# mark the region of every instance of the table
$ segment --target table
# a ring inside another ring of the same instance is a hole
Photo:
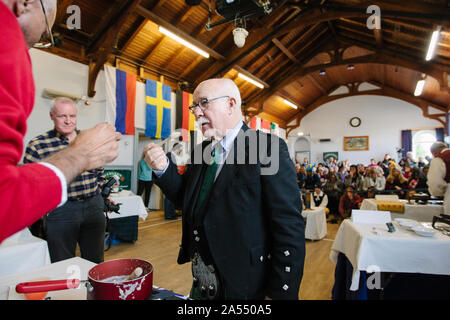
[[[432,275],[445,276],[440,278],[442,284],[446,283],[446,293],[450,294],[448,287],[450,277],[450,238],[440,233],[431,238],[419,236],[412,231],[408,231],[394,222],[395,227],[397,231],[389,234],[385,225],[363,224],[355,224],[350,219],[346,219],[342,223],[338,231],[330,253],[330,259],[337,265],[335,274],[337,282],[343,269],[344,257],[351,265],[352,269],[349,281],[350,283],[348,289],[352,291],[358,291],[368,284],[360,276],[375,272],[382,273],[391,273]],[[380,234],[378,235],[371,229],[375,227]],[[429,222],[422,225],[430,226]]]
[[[141,197],[136,195],[130,191],[124,190],[118,193],[111,193],[111,200],[117,203],[121,203],[120,207],[119,214],[115,213],[109,213],[108,215],[110,219],[114,219],[126,217],[131,216],[139,216],[143,221],[147,218],[148,214],[145,206],[143,202]]]
[[[117,203],[121,203],[119,213],[107,213],[110,220],[110,227],[109,232],[112,239],[125,241],[128,242],[133,242],[137,240],[138,234],[138,219],[140,218],[144,221],[148,215],[146,208],[141,197],[136,195],[130,191],[124,190],[118,193],[111,193],[111,200]]]
[[[25,228],[1,242],[0,245],[0,276],[4,276],[15,273],[29,270],[46,265],[50,264],[50,257],[47,242],[32,235],[28,228]]]
[[[306,219],[305,232],[305,238],[312,240],[319,240],[325,237],[327,233],[327,226],[326,219],[325,208],[319,207],[311,209],[306,209],[302,210],[302,216]]]
[[[428,222],[432,222],[433,216],[438,216],[444,213],[443,206],[441,205],[434,205],[426,204],[428,205],[413,204],[409,204],[407,200],[398,200],[404,203],[404,213],[391,212],[392,219],[397,218],[404,218],[413,219],[419,221]],[[361,205],[360,210],[378,210],[377,205],[374,199],[364,199]]]
[[[79,257],[69,259],[58,262],[39,268],[25,272],[18,273],[0,278],[0,300],[25,300],[24,295],[15,292],[15,286],[19,283],[29,281],[38,278],[47,277],[51,280],[72,279],[76,278],[82,280],[87,279],[87,275],[90,269],[97,265]],[[47,296],[54,300],[87,300],[87,290],[83,284],[79,288],[48,292]],[[176,294],[154,285],[151,299],[176,300],[186,300],[188,297]]]

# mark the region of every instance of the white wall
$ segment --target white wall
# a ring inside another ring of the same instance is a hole
[[[441,122],[423,117],[421,109],[404,101],[388,97],[366,95],[368,96],[355,96],[333,101],[323,105],[310,113],[302,119],[300,126],[289,134],[288,143],[292,159],[294,155],[294,146],[298,132],[303,132],[311,142],[311,161],[315,163],[322,162],[324,152],[338,151],[340,160],[348,159],[352,163],[358,163],[369,164],[371,158],[381,162],[385,153],[389,153],[393,158],[397,159],[396,148],[401,147],[401,130],[413,128],[434,127],[442,127]],[[343,151],[343,136],[369,136],[369,151]],[[356,128],[349,126],[349,120],[353,117],[360,117],[361,125]],[[331,142],[320,143],[318,139],[330,138]]]

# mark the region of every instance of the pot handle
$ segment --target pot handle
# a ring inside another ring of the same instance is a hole
[[[42,281],[28,282],[20,283],[16,285],[16,293],[27,293],[44,292],[62,290],[76,288],[80,285],[80,279],[67,279],[65,280],[56,280]]]

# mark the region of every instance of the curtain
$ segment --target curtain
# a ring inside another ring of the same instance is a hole
[[[401,133],[402,152],[402,157],[404,158],[406,157],[406,153],[412,151],[412,134],[411,130],[402,130]]]
[[[435,129],[436,133],[436,140],[439,141],[444,142],[444,128],[437,128]]]

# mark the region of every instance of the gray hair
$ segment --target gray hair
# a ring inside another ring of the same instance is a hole
[[[77,106],[75,102],[71,99],[67,97],[58,97],[53,100],[52,108],[51,106],[50,113],[52,113],[53,114],[55,110],[55,107],[60,104],[70,104],[77,108]]]
[[[430,148],[430,152],[432,153],[439,152],[443,149],[448,147],[447,146],[444,142],[438,141],[434,143],[433,143],[431,147]]]

